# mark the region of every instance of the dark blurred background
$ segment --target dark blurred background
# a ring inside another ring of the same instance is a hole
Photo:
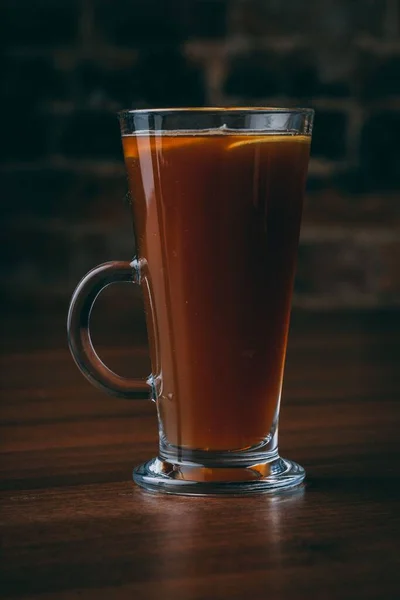
[[[1,199],[3,213],[2,300],[8,306],[37,310],[66,305],[78,280],[93,266],[105,260],[130,258],[133,254],[132,226],[125,204],[126,184],[116,112],[121,108],[219,105],[267,105],[312,106],[317,110],[294,301],[295,306],[311,309],[361,307],[391,308],[400,305],[400,0],[34,0],[2,0],[0,14],[2,54]]]

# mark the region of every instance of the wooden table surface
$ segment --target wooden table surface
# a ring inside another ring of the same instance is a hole
[[[2,323],[1,486],[1,531],[3,552],[1,574],[1,598],[99,599],[273,599],[400,599],[400,460],[399,441],[400,409],[400,319],[398,314],[360,314],[293,315],[281,417],[280,453],[298,461],[307,468],[307,484],[296,491],[280,495],[237,498],[186,498],[145,493],[131,482],[132,466],[156,454],[157,435],[155,409],[151,402],[131,402],[109,398],[91,387],[78,372],[65,345],[65,315],[7,316]],[[97,323],[97,338],[103,355],[116,370],[132,373],[132,360],[136,360],[136,372],[145,374],[148,366],[142,332],[135,347],[129,347],[136,326],[122,317]]]

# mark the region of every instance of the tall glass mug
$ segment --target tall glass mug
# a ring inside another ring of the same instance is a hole
[[[159,431],[159,456],[134,469],[134,480],[148,490],[182,494],[243,494],[272,491],[297,485],[304,479],[304,468],[278,455],[278,420],[303,196],[307,173],[313,116],[312,109],[232,108],[124,111],[120,116],[123,147],[130,188],[138,256],[131,262],[111,262],[96,267],[79,283],[71,302],[68,320],[69,347],[79,368],[94,385],[123,398],[152,398],[157,404]],[[109,284],[123,281],[142,285],[144,297],[152,367],[152,373],[146,382],[120,377],[102,363],[92,346],[89,330],[90,311],[98,293]]]

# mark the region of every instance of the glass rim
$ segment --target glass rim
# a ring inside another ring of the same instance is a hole
[[[187,107],[163,108],[124,109],[116,113],[120,119],[129,115],[152,114],[167,115],[173,113],[189,114],[192,113],[238,113],[249,114],[253,113],[262,114],[287,113],[292,114],[301,114],[314,116],[315,110],[311,108],[295,107],[272,107],[256,106],[252,107],[248,106],[235,106],[229,107]]]

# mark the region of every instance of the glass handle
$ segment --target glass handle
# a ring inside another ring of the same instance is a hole
[[[95,300],[102,290],[112,283],[127,282],[140,284],[141,275],[140,270],[140,261],[135,259],[130,263],[126,261],[109,262],[98,266],[92,270],[81,280],[73,294],[70,305],[67,324],[69,348],[78,367],[86,378],[97,387],[120,398],[131,399],[140,399],[149,398],[151,386],[143,380],[127,378],[118,375],[112,371],[101,361],[92,344],[90,333],[90,316]]]

